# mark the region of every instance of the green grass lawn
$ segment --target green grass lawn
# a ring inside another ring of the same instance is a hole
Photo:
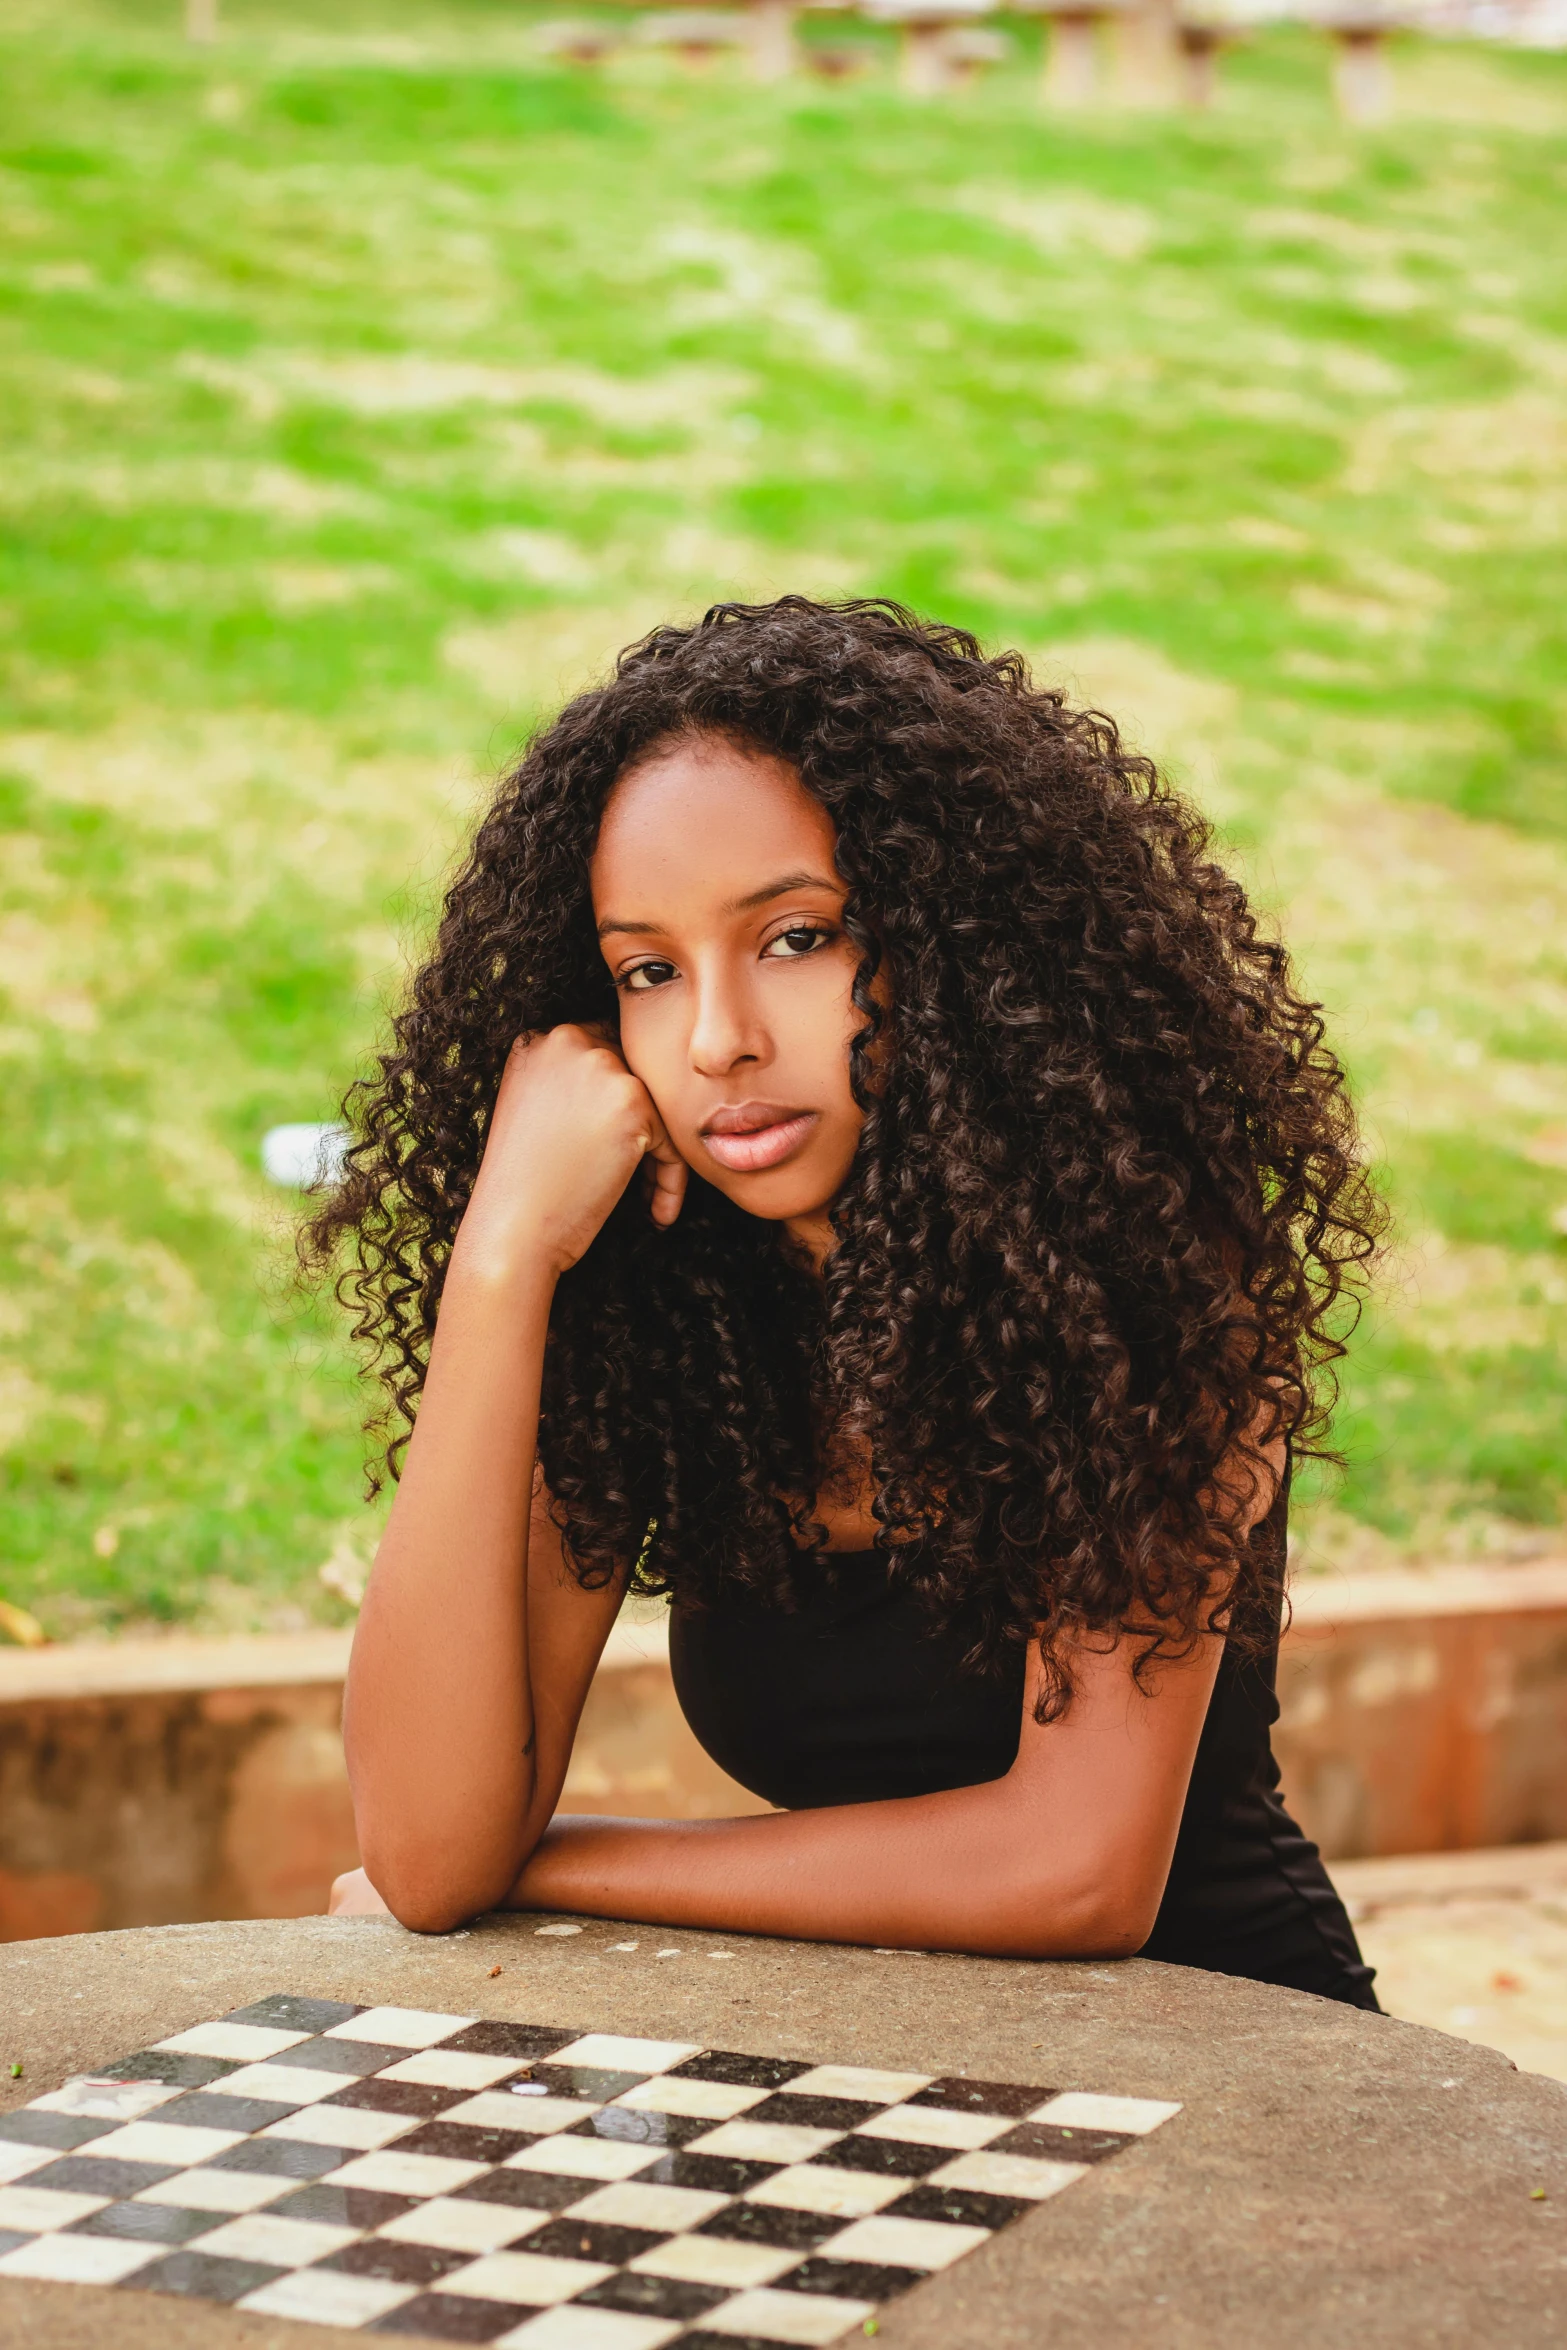
[[[1567,633],[1559,555],[1567,512],[1567,59],[1410,45],[1394,125],[1354,137],[1333,121],[1320,42],[1280,32],[1225,60],[1223,105],[1209,118],[1042,115],[1030,29],[1010,69],[938,106],[905,101],[887,75],[775,90],[637,55],[593,76],[538,59],[535,11],[500,0],[344,0],[332,13],[230,0],[218,49],[187,49],[174,0],[10,0],[0,21],[0,1050],[3,1056],[0,1591],[63,1636],[131,1622],[288,1623],[341,1612],[317,1569],[364,1550],[354,1369],[332,1319],[289,1295],[286,1200],[259,1175],[264,1128],[325,1115],[362,1057],[478,796],[531,719],[646,625],[732,592],[883,590],[1029,650],[1041,671],[1108,705],[1205,800],[1333,1013],[1399,1213],[1399,1251],[1349,1364],[1341,1426],[1349,1474],[1305,1495],[1305,1563],[1560,1548],[1567,1487]]]

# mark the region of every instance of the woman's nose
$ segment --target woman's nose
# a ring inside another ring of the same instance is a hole
[[[766,1040],[760,1029],[745,990],[716,983],[701,987],[690,1043],[690,1056],[693,1069],[705,1076],[724,1076],[740,1063],[762,1061],[766,1056]]]

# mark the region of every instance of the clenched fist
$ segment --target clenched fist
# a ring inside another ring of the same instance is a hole
[[[579,1262],[638,1169],[643,1168],[654,1222],[671,1226],[680,1212],[689,1171],[670,1141],[651,1097],[602,1030],[566,1024],[513,1045],[499,1091],[479,1175],[458,1237],[457,1254],[505,1268],[527,1260],[557,1275]]]

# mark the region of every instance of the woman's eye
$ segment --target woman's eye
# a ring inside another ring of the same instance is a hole
[[[620,977],[618,984],[625,992],[644,992],[667,984],[675,975],[674,966],[666,961],[653,960],[633,966]]]
[[[831,934],[827,929],[812,925],[795,925],[775,937],[764,951],[767,955],[776,955],[782,959],[797,959],[808,955],[829,941]]]

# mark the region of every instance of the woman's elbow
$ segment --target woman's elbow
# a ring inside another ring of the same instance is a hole
[[[365,1876],[391,1916],[411,1932],[436,1935],[451,1932],[484,1911],[499,1907],[517,1880],[525,1856],[465,1858],[450,1848],[367,1836],[362,1841]]]
[[[413,1933],[438,1935],[453,1931],[491,1904],[446,1874],[371,1853],[363,1873],[379,1899],[380,1907],[399,1924]]]
[[[1012,1944],[1015,1955],[1063,1960],[1130,1958],[1143,1948],[1153,1932],[1163,1892],[1163,1877],[1108,1866],[1072,1883],[1056,1879],[1027,1887],[1015,1907]]]
[[[444,1889],[413,1884],[403,1887],[395,1884],[385,1897],[387,1909],[395,1920],[408,1931],[423,1935],[445,1935],[466,1924],[490,1904],[453,1895]]]
[[[444,1932],[460,1920],[450,1919],[417,1890],[406,1891],[397,1880],[391,1878],[394,1900],[384,1898],[366,1868],[360,1867],[342,1873],[333,1880],[327,1913],[334,1917],[386,1917],[414,1932]]]
[[[1080,1946],[1070,1955],[1085,1958],[1128,1958],[1136,1955],[1151,1937],[1159,1908],[1158,1900],[1133,1897],[1102,1900],[1082,1921],[1077,1939]]]

